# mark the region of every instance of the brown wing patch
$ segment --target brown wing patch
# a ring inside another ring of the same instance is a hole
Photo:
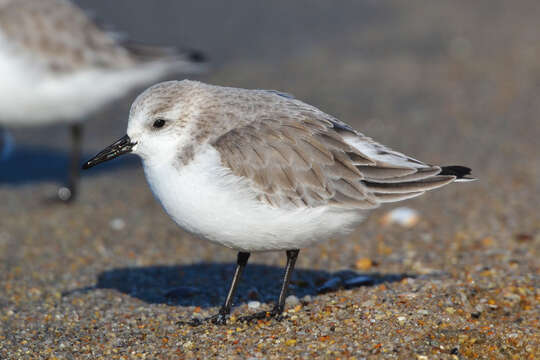
[[[360,181],[363,177],[356,164],[372,164],[374,163],[343,141],[340,135],[333,130],[331,121],[319,121],[309,112],[310,118],[297,113],[293,116],[284,113],[269,119],[260,120],[230,131],[218,138],[213,145],[221,154],[223,163],[236,175],[247,178],[261,200],[275,206],[315,207],[331,203],[345,206],[362,207],[375,207],[377,203],[375,199]]]
[[[329,205],[361,209],[373,208],[384,202],[392,202],[418,196],[424,192],[447,184],[455,180],[455,176],[442,176],[440,167],[428,165],[390,149],[357,132],[348,125],[315,108],[296,100],[266,92],[262,94],[256,91],[250,100],[261,104],[256,107],[260,112],[248,113],[251,117],[248,122],[246,117],[236,119],[236,127],[215,138],[211,143],[220,152],[223,164],[236,175],[247,179],[258,199],[273,206],[310,207]],[[245,108],[249,102],[240,104]],[[239,115],[246,112],[238,111]]]

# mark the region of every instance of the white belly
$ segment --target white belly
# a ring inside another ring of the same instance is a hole
[[[259,202],[244,181],[221,166],[219,153],[209,145],[189,164],[181,168],[175,168],[170,162],[154,166],[143,161],[147,179],[154,194],[162,204],[165,210],[180,227],[198,236],[231,248],[244,251],[286,250],[306,247],[334,236],[348,233],[362,220],[361,212],[326,207],[299,209],[277,209]]]

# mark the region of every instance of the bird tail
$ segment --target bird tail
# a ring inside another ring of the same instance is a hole
[[[448,175],[455,176],[456,178],[455,182],[464,182],[473,181],[477,180],[477,179],[471,176],[471,169],[467,167],[463,166],[453,165],[451,166],[445,166],[441,167],[441,172],[437,175]]]
[[[204,72],[208,66],[208,61],[206,55],[201,51],[190,49],[184,49],[184,50],[173,47],[165,46],[156,46],[127,41],[123,43],[124,48],[128,50],[133,57],[141,63],[162,62],[176,64],[179,72],[193,73]]]

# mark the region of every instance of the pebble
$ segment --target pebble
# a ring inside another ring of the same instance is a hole
[[[362,304],[363,307],[368,307],[366,308],[373,307],[375,305],[375,301],[373,300],[366,300],[368,301],[364,301]]]
[[[398,295],[400,298],[407,299],[413,299],[418,296],[417,295],[416,293],[408,292],[406,293],[402,293]]]
[[[484,310],[484,306],[481,304],[477,304],[474,308],[476,313],[477,313],[481,314]]]
[[[373,265],[373,261],[371,259],[367,258],[359,258],[355,263],[355,265],[356,269],[361,270],[366,270],[370,269]]]
[[[116,231],[120,231],[124,229],[126,225],[125,221],[121,218],[114,218],[116,219],[112,219],[109,224],[112,229]]]
[[[249,301],[248,304],[248,308],[253,309],[258,309],[260,306],[262,304],[258,301]]]
[[[66,187],[62,187],[58,189],[58,197],[63,201],[67,201],[71,196],[72,195],[71,190],[70,190]]]
[[[407,228],[416,226],[415,225],[419,222],[420,218],[419,214],[416,210],[406,207],[399,207],[392,210],[385,214],[381,220],[382,224],[385,225],[397,224]]]
[[[533,236],[529,234],[521,233],[515,235],[515,239],[517,242],[522,243],[529,242],[533,240]]]
[[[294,295],[289,295],[286,299],[286,304],[290,306],[295,306],[299,304],[300,302],[300,300]]]

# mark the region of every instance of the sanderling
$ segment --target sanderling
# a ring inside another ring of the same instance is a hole
[[[216,86],[185,80],[160,83],[143,92],[132,105],[126,135],[105,149],[83,165],[85,169],[123,154],[132,152],[141,156],[146,177],[153,192],[171,218],[183,229],[200,237],[238,251],[237,266],[227,298],[219,313],[207,319],[215,323],[224,323],[230,313],[232,301],[238,281],[251,253],[259,251],[285,250],[287,257],[286,269],[279,299],[271,312],[263,312],[241,318],[247,320],[271,316],[280,317],[283,311],[290,277],[300,249],[331,237],[348,233],[361,221],[366,211],[385,203],[412,198],[452,182],[472,180],[469,168],[461,166],[436,166],[427,164],[385,147],[360,133],[347,124],[287,94],[275,91],[251,90]],[[191,324],[198,324],[202,320],[193,320]]]
[[[71,125],[72,141],[72,158],[68,186],[60,189],[59,196],[65,200],[74,198],[77,185],[80,159],[82,123],[87,117],[105,105],[123,96],[138,86],[148,85],[170,74],[199,72],[203,69],[201,55],[195,52],[181,52],[170,48],[147,46],[128,42],[111,33],[102,30],[90,20],[82,10],[67,0],[0,0],[0,124],[11,127],[40,125],[54,123],[65,123]]]

